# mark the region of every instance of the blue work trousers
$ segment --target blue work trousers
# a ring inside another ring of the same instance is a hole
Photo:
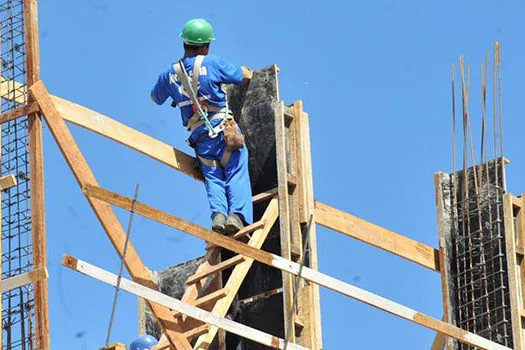
[[[250,181],[248,165],[248,151],[246,146],[238,150],[233,151],[227,164],[223,169],[219,164],[226,150],[226,143],[222,132],[214,138],[209,137],[206,131],[197,137],[191,135],[190,140],[198,156],[208,160],[207,164],[199,159],[202,168],[212,217],[217,213],[222,213],[227,216],[230,212],[238,214],[247,225],[253,223],[253,209],[251,185]],[[214,163],[214,166],[210,166],[210,161]]]

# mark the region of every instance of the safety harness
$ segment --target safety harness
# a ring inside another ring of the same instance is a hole
[[[188,92],[190,98],[193,103],[193,107],[194,113],[188,121],[187,126],[188,130],[192,132],[202,125],[206,125],[208,130],[208,134],[212,139],[224,131],[225,119],[233,119],[227,107],[220,107],[207,104],[200,102],[198,96],[199,82],[199,78],[202,65],[205,55],[198,55],[195,60],[193,69],[191,83],[181,58],[174,66],[176,75],[184,89]],[[220,162],[215,160],[210,160],[197,155],[202,163],[210,167],[218,167],[225,168],[228,163],[231,156],[232,150],[228,149],[224,152]],[[211,120],[222,119],[222,122],[215,127],[212,127]],[[208,118],[208,112],[214,112],[215,114]]]

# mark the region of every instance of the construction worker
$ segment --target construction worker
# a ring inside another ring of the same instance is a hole
[[[230,114],[225,94],[221,88],[222,84],[244,84],[253,76],[250,69],[231,64],[216,56],[208,55],[210,44],[214,39],[212,27],[205,19],[192,19],[186,23],[180,35],[184,43],[184,56],[161,74],[151,92],[151,99],[161,106],[170,96],[173,101],[172,105],[180,108],[183,125],[191,132],[187,142],[195,151],[203,172],[212,218],[212,230],[230,235],[235,233],[243,227],[253,222],[252,194],[248,169],[248,150],[244,144],[241,132]]]

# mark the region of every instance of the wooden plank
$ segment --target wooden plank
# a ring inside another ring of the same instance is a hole
[[[293,170],[297,183],[292,195],[292,209],[291,222],[292,242],[298,249],[298,257],[296,261],[300,261],[304,260],[309,267],[310,265],[310,260],[302,256],[309,253],[303,251],[303,234],[308,228],[309,214],[313,214],[308,212],[308,189],[307,185],[308,177],[306,173],[312,169],[306,169],[304,157],[309,157],[310,155],[304,146],[304,139],[305,135],[302,135],[304,127],[303,105],[302,101],[295,101],[293,104],[293,111],[294,117],[290,124],[290,156],[292,160]],[[296,342],[309,348],[316,348],[316,332],[315,307],[313,299],[313,285],[309,284],[299,283],[298,286],[296,301],[296,315],[295,325],[297,326],[299,321],[302,322],[301,326],[296,328]]]
[[[371,223],[347,213],[341,211],[322,203],[316,201],[315,206],[316,223],[339,232],[399,256],[435,271],[440,271],[439,262],[439,251],[429,246]]]
[[[97,181],[93,173],[70,132],[55,106],[43,83],[41,81],[31,86],[30,92],[38,103],[46,120],[48,126],[71,170],[80,186],[89,184],[96,185]],[[126,234],[110,205],[102,201],[87,196],[90,204],[111,242],[117,251],[118,255],[122,257],[126,238]],[[167,334],[173,348],[190,350],[191,346],[182,333],[168,328],[174,321],[169,310],[153,303],[148,303],[161,328]],[[156,286],[149,272],[143,263],[132,245],[128,244],[125,264],[133,279],[155,290]]]
[[[230,236],[234,239],[238,239],[245,236],[250,233],[254,231],[263,227],[266,223],[264,220],[260,220],[250,225],[244,227],[232,236]],[[208,244],[205,249],[209,250],[213,248],[217,246],[210,244]]]
[[[278,188],[274,188],[274,189],[257,194],[252,197],[252,200],[254,204],[276,197],[278,194]]]
[[[217,316],[211,313],[185,303],[127,279],[122,278],[121,283],[121,289],[146,299],[150,300],[150,303],[162,305],[166,308],[169,308],[206,323],[275,349],[284,349],[284,340],[222,317]],[[65,255],[63,259],[63,265],[85,275],[111,285],[116,286],[118,277],[116,275],[70,256]],[[304,347],[293,344],[288,344],[287,349],[306,350]]]
[[[27,103],[26,98],[27,85],[20,83],[13,80],[9,80],[2,77],[0,79],[0,90],[2,97],[9,101],[13,101],[19,104],[23,105]]]
[[[0,294],[9,291],[13,289],[18,288],[31,283],[34,283],[45,280],[49,277],[48,272],[46,268],[39,268],[39,269],[11,277],[0,281]]]
[[[377,295],[307,267],[302,267],[296,263],[274,254],[247,245],[155,208],[138,201],[135,204],[135,213],[142,216],[179,230],[255,260],[267,265],[296,276],[300,274],[306,280],[337,292],[404,319],[454,338],[466,344],[486,350],[509,350],[509,348],[495,343],[480,336],[466,331],[421,313]],[[87,195],[127,210],[131,210],[133,203],[132,199],[96,186],[86,185],[82,191]]]
[[[275,118],[275,128],[276,152],[279,199],[279,215],[280,231],[281,255],[288,260],[292,260],[291,220],[290,215],[291,213],[289,193],[288,172],[287,161],[286,156],[287,152],[286,145],[286,137],[283,102],[280,102]],[[285,337],[295,343],[295,331],[294,327],[289,327],[289,322],[293,323],[294,314],[290,320],[290,316],[293,305],[293,280],[291,276],[287,274],[282,274],[283,284],[283,310]],[[286,334],[289,330],[290,334]]]
[[[307,222],[312,218],[314,223],[316,222],[315,217],[315,203],[313,185],[313,175],[311,151],[309,121],[308,113],[303,112],[298,120],[299,126],[299,133],[302,152],[301,158],[303,171],[303,180],[305,193],[304,206]],[[315,322],[313,336],[316,343],[315,349],[323,349],[322,340],[321,306],[320,299],[320,290],[319,285],[314,284],[310,287],[312,290],[312,303],[310,312],[313,313],[313,317]],[[312,224],[310,228],[310,240],[309,244],[310,248],[309,254],[310,268],[318,270],[317,236],[316,229],[316,225]]]
[[[186,174],[195,179],[200,181],[204,180],[201,173],[198,169],[198,163],[195,158],[167,144],[129,127],[102,114],[80,105],[56,96],[50,95],[60,113],[61,117],[71,123],[94,132],[128,147]],[[2,97],[21,103],[25,103],[25,85],[15,81],[3,79],[0,85],[1,89]],[[13,85],[20,93],[13,96],[8,95],[7,92],[13,89]]]
[[[205,296],[195,300],[192,302],[188,302],[188,304],[201,308],[204,306],[208,305],[215,302],[219,299],[225,297],[227,294],[227,289],[223,288],[209,294]],[[182,315],[179,313],[173,313],[174,317],[178,317]]]
[[[42,120],[39,113],[28,114],[28,127],[30,175],[31,209],[33,264],[34,268],[42,268],[47,266],[47,251],[45,213],[44,182],[44,173],[42,139]],[[26,61],[26,69],[27,85],[31,86],[40,80],[40,60],[38,26],[38,9],[37,0],[24,0],[23,4],[24,8],[24,26]],[[48,287],[47,279],[34,284],[36,334],[36,348],[46,350],[50,349],[50,341]],[[31,105],[34,101],[32,96],[27,96],[27,103]]]
[[[4,123],[26,116],[37,113],[40,111],[38,104],[33,102],[34,103],[27,104],[12,110],[7,111],[1,114],[0,115],[0,124]]]
[[[242,255],[238,255],[231,258],[221,262],[218,264],[213,266],[207,270],[202,272],[198,274],[195,274],[188,279],[186,283],[189,285],[197,282],[207,277],[239,264],[245,260],[245,257],[241,256]]]
[[[209,325],[205,324],[204,324],[200,326],[192,329],[186,332],[185,331],[185,336],[190,340],[196,337],[206,333],[209,331]]]
[[[8,189],[17,185],[17,181],[15,176],[13,174],[9,174],[0,178],[0,191],[2,191]]]
[[[512,202],[512,195],[507,193],[508,194],[504,194],[503,203],[503,208],[506,251],[510,300],[511,318],[514,349],[522,349],[524,344],[523,339],[521,316],[519,311],[522,307],[521,302],[520,293],[518,266],[515,248],[516,238],[514,227],[514,218]]]
[[[74,124],[92,131],[159,161],[199,181],[203,181],[202,173],[198,169],[198,164],[195,158],[169,145],[96,112],[84,107],[58,97],[54,97],[53,99],[61,115],[65,120]]]

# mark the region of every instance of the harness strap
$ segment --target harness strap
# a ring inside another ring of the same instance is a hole
[[[198,159],[204,164],[209,167],[221,167],[221,163],[215,160],[210,160],[205,158],[198,155],[197,154]]]
[[[192,84],[193,90],[194,91],[196,95],[198,95],[199,81],[198,81],[200,74],[202,64],[205,56],[201,55],[198,55],[195,60],[193,70]]]
[[[220,164],[223,169],[225,169],[229,162],[230,158],[232,154],[232,150],[228,150],[228,148],[224,153],[220,161]]]
[[[207,159],[198,155],[197,156],[198,159],[205,165],[209,167],[219,167],[223,169],[225,169],[228,164],[232,154],[232,150],[226,150],[222,156],[220,161]]]

